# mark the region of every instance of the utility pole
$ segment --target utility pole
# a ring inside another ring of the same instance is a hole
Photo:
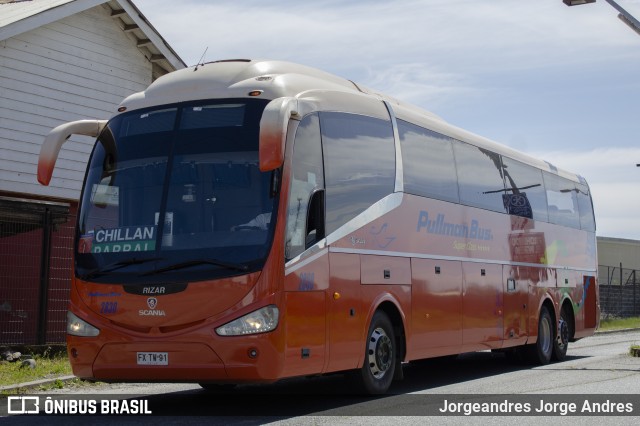
[[[639,21],[623,8],[614,0],[604,0],[608,3],[619,12],[618,18],[627,25],[633,30],[640,35],[640,21]],[[573,6],[591,3],[595,3],[596,0],[562,0],[568,6]]]

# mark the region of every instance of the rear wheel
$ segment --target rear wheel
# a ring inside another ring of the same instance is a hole
[[[393,379],[396,366],[397,351],[394,332],[391,322],[384,312],[378,311],[373,316],[369,329],[365,348],[364,361],[360,374],[363,389],[366,393],[373,394],[382,394],[386,392],[390,386]]]
[[[560,320],[558,326],[558,336],[554,339],[553,352],[553,359],[557,361],[561,361],[565,360],[568,347],[569,339],[572,333],[571,328],[571,316],[566,306],[562,308],[560,315]]]
[[[549,363],[554,349],[555,330],[551,316],[547,308],[543,306],[540,311],[537,342],[534,344],[526,347],[526,356],[527,360],[534,364],[545,365]]]

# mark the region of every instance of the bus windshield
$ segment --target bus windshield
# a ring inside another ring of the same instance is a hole
[[[80,207],[76,245],[76,275],[82,279],[106,283],[122,283],[208,280],[260,270],[269,251],[274,226],[271,216],[277,203],[277,171],[264,173],[258,169],[258,145],[259,121],[266,101],[232,99],[174,105],[135,111],[119,115],[111,120],[98,138],[89,163]]]

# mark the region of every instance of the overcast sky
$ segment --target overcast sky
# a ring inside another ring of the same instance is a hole
[[[604,1],[569,8],[560,0],[316,0],[303,2],[238,0],[132,0],[188,66],[196,64],[208,47],[204,61],[234,58],[261,58],[293,61],[323,69],[431,111],[455,125],[543,159],[584,176],[592,188],[599,236],[640,239],[640,168],[635,165],[640,162],[640,37],[617,18],[617,11]],[[618,0],[619,4],[640,20],[640,0]]]

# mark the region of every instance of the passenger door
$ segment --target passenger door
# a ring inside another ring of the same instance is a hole
[[[326,291],[329,281],[329,261],[328,250],[316,244],[324,239],[324,179],[319,122],[318,114],[309,114],[297,126],[289,177],[289,188],[285,238],[285,302],[286,306],[285,323],[286,342],[285,347],[285,375],[289,376],[321,373],[326,363],[326,320],[327,306]]]

